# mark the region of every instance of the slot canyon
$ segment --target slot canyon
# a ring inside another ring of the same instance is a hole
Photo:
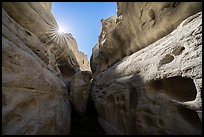
[[[117,14],[113,16],[106,18],[101,26],[101,32],[98,36],[98,42],[93,46],[90,61],[87,55],[79,50],[77,45],[77,41],[70,32],[61,34],[57,32],[59,26],[51,11],[52,7],[52,2],[2,2],[2,134],[5,135],[202,135],[202,22],[202,2],[115,2],[117,9]]]

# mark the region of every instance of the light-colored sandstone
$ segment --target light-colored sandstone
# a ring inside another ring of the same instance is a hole
[[[202,134],[202,103],[201,99],[202,79],[202,12],[201,12],[189,17],[180,24],[173,32],[142,49],[116,63],[106,71],[94,75],[92,92],[91,93],[95,103],[99,116],[99,121],[101,125],[105,130],[107,134],[189,134]]]
[[[43,43],[39,40],[40,39],[33,34],[33,33],[26,29],[21,26],[17,23],[11,18],[8,15],[4,9],[2,9],[2,35],[9,40],[13,42],[17,45],[22,47],[23,48],[24,48],[26,52],[29,52],[29,48],[42,60],[47,64],[48,64],[49,57],[47,51],[47,50],[43,45]],[[25,46],[21,46],[22,45],[22,41],[23,41]],[[33,53],[31,52],[30,52],[31,54]]]
[[[87,57],[83,55],[84,54],[79,51],[78,51],[76,42],[75,40],[70,33],[66,34],[62,34],[64,35],[58,33],[58,29],[59,27],[54,17],[50,11],[45,8],[47,4],[47,6],[50,5],[45,3],[29,2],[21,2],[15,3],[11,2],[7,2],[2,5],[4,9],[9,15],[12,18],[18,23],[25,28],[30,31],[34,34],[41,40],[44,45],[44,47],[48,50],[52,49],[53,54],[56,61],[59,65],[63,65],[60,67],[68,67],[74,71],[78,71],[79,69],[84,70],[90,70],[89,63]],[[83,56],[83,59],[77,57]]]
[[[106,70],[126,56],[128,56],[137,51],[145,47],[172,32],[183,20],[192,15],[202,10],[202,2],[125,2],[127,3],[121,2],[117,2],[117,15],[115,23],[113,18],[109,18],[105,20],[107,25],[102,25],[102,30],[106,31],[100,35],[101,41],[99,38],[98,49],[99,47],[98,53],[93,52],[91,60],[91,65],[94,73],[98,73],[102,72]],[[107,32],[106,30],[112,30]],[[105,29],[107,27],[110,29]]]
[[[7,135],[34,134],[69,134],[71,125],[70,124],[71,108],[68,99],[67,90],[65,85],[58,77],[39,62],[39,58],[34,54],[30,54],[14,43],[6,38],[2,36],[2,103],[2,133]],[[23,43],[21,46],[24,47]],[[20,42],[24,43],[23,41]]]
[[[52,2],[40,2],[40,3],[44,9],[51,11],[52,9]]]
[[[68,93],[69,83],[74,75],[79,70],[88,69],[89,71],[87,58],[83,59],[87,62],[82,65],[88,65],[82,68],[78,63],[82,63],[83,53],[78,51],[76,41],[71,34],[58,35],[58,39],[51,38],[46,31],[50,31],[54,24],[57,25],[56,21],[51,13],[51,4],[30,2],[20,2],[18,3],[3,3],[2,14],[2,103],[2,130],[4,135],[22,135],[27,134],[31,135],[36,134],[50,134],[55,135],[60,134],[70,134],[71,126],[71,107],[69,101],[69,97]],[[82,55],[81,59],[76,59],[76,56]]]

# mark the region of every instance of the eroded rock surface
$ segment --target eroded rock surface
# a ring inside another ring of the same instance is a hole
[[[11,134],[17,135],[32,134],[49,134],[53,135],[62,134],[66,135],[71,133],[71,108],[68,91],[70,81],[77,71],[90,70],[87,58],[83,53],[78,51],[76,40],[75,40],[70,33],[61,35],[57,34],[57,23],[51,12],[51,3],[41,2],[43,3],[31,2],[20,2],[16,3],[8,2],[4,2],[2,8],[2,104],[2,133],[6,135]],[[78,55],[81,58],[77,59]]]
[[[25,134],[69,134],[71,125],[70,124],[71,109],[69,104],[66,85],[56,75],[54,69],[50,70],[45,62],[38,57],[32,49],[36,47],[37,48],[42,48],[37,44],[41,43],[39,39],[30,32],[27,34],[27,30],[21,27],[10,18],[6,18],[6,14],[3,10],[2,21],[3,22],[9,19],[12,21],[12,25],[3,23],[2,28],[3,28],[2,33],[2,133],[11,135],[12,134],[16,135]],[[16,26],[17,33],[16,35],[12,28],[11,25]]]
[[[91,60],[91,66],[93,73],[93,79],[91,74],[87,57],[83,53],[78,50],[76,41],[70,33],[64,34],[56,34],[58,25],[51,13],[51,3],[20,2],[16,3],[9,2],[3,3],[2,14],[2,128],[3,134],[71,134],[71,108],[70,101],[77,113],[73,120],[74,125],[72,134],[85,133],[91,130],[96,130],[90,134],[101,134],[99,124],[95,121],[98,114],[98,121],[107,134],[140,134],[144,135],[153,134],[202,134],[202,102],[201,98],[202,80],[202,20],[201,3],[172,2],[154,3],[117,3],[118,8],[117,15],[101,21],[102,21],[102,30],[97,44],[93,49],[93,54]],[[88,96],[91,88],[91,98]],[[82,133],[77,129],[83,129]]]
[[[60,35],[57,33],[59,27],[55,19],[50,10],[46,10],[51,6],[49,3],[26,2],[25,2],[7,2],[2,4],[2,6],[7,13],[12,18],[19,24],[33,33],[42,41],[43,45],[47,50],[51,50],[51,54],[54,54],[53,57],[56,62],[63,70],[64,72],[64,68],[69,68],[68,70],[76,72],[77,71],[81,69],[82,70],[90,70],[89,63],[87,57],[82,52],[78,51],[77,45],[75,40],[70,33]],[[81,56],[84,58],[79,58]],[[66,74],[63,75],[67,75],[67,71]]]
[[[52,2],[40,2],[40,3],[44,9],[51,11],[52,7]]]
[[[98,49],[99,50],[94,50],[91,59],[91,64],[92,70],[95,74],[102,72],[106,70],[122,59],[123,57],[128,56],[137,51],[145,47],[172,32],[183,20],[192,15],[202,10],[202,4],[198,2],[126,2],[128,3],[121,2],[117,2],[117,15],[116,19],[112,17],[105,20],[102,26],[103,33],[101,33],[99,37],[99,41],[97,45],[94,49]]]
[[[198,11],[199,4],[195,3],[181,3],[172,7],[172,4],[166,6],[158,4],[157,9],[153,3],[148,4],[141,4],[142,9],[146,9],[145,6],[150,8],[147,10],[143,10],[143,15],[150,14],[151,19],[154,19],[156,28],[150,27],[152,31],[148,31],[153,38],[151,40],[144,34],[147,34],[146,29],[142,30],[144,33],[136,31],[138,37],[134,36],[135,40],[144,42],[143,48],[129,56],[124,58],[105,71],[100,73],[97,67],[94,73],[93,85],[91,93],[95,103],[95,105],[99,115],[98,119],[101,125],[107,134],[178,134],[202,134],[202,104],[201,100],[202,78],[202,11],[189,17],[183,21],[182,20],[194,12]],[[118,14],[127,14],[139,8],[140,4],[118,3]],[[160,39],[164,34],[158,35],[161,30],[166,30],[165,34],[176,27],[179,22],[182,22],[175,30],[166,36]],[[132,16],[133,19],[126,20],[123,18],[121,23],[135,21],[139,21],[134,16],[139,16],[144,17],[136,12]],[[164,19],[158,20],[161,13],[156,11],[162,7],[166,10]],[[101,51],[108,52],[111,50],[101,50],[109,45],[102,45],[105,47],[100,47],[100,43],[98,43],[99,48],[95,47],[95,51]],[[128,32],[127,37],[131,38],[131,30],[119,33],[124,36],[126,32]],[[155,41],[156,39],[157,41],[145,47],[144,46],[151,41]],[[132,29],[138,27],[138,25],[132,25]],[[191,7],[193,12],[189,11],[185,11]],[[129,47],[124,46],[128,49],[133,46],[129,43]],[[178,6],[180,6],[180,8],[172,10]],[[153,10],[156,13],[148,13]],[[130,27],[130,25],[128,26],[123,25],[123,27]],[[120,8],[128,10],[124,10],[120,11]],[[119,28],[117,31],[124,30]],[[98,52],[98,56],[102,55]],[[167,23],[167,18],[170,23]],[[161,25],[166,22],[166,25]],[[183,15],[185,12],[185,17]]]

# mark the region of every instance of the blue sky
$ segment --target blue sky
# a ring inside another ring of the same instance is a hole
[[[103,18],[104,19],[108,18],[108,17],[116,15],[116,2],[52,2],[52,13],[57,21],[58,25],[65,30],[65,32],[71,33],[76,40],[78,45],[78,49],[88,55],[89,60],[92,53],[92,49],[95,45],[97,43],[101,28],[101,24],[100,20]]]

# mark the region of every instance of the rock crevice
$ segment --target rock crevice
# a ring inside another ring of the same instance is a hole
[[[202,38],[202,2],[117,2],[117,15],[102,20],[101,32],[98,38],[98,42],[92,50],[91,63],[91,69],[86,55],[78,50],[77,43],[70,33],[65,33],[61,34],[57,33],[58,25],[51,12],[52,3],[48,2],[21,2],[17,3],[9,2],[4,2],[2,6],[2,134],[7,135],[29,135],[33,134],[68,135],[85,134],[96,135],[100,134],[129,135],[171,135],[202,135],[202,129]]]

